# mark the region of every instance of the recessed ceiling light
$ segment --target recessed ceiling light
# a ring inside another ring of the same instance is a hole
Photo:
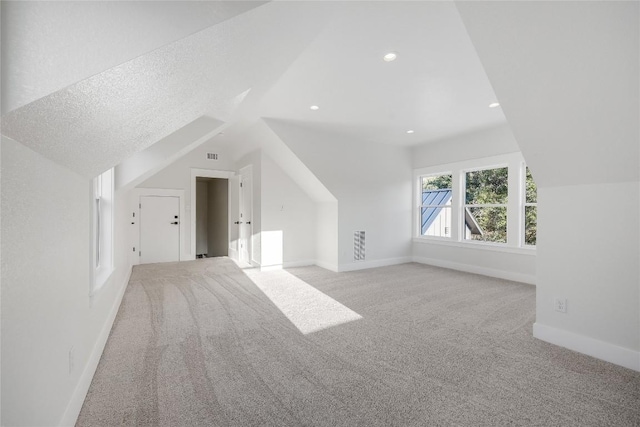
[[[393,61],[397,58],[397,54],[395,52],[391,52],[384,55],[383,59],[385,62],[389,62]]]
[[[496,102],[489,104],[490,109],[491,108],[495,108],[500,106],[500,103]]]
[[[406,133],[409,134],[413,134],[414,132],[414,130],[407,130]]]
[[[320,109],[318,108],[320,107],[316,105],[312,105],[311,107],[310,105],[310,109],[315,111],[316,110]]]

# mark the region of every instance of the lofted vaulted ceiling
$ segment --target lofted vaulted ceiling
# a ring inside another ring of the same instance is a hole
[[[243,132],[262,117],[341,134],[358,141],[408,146],[506,121],[500,109],[487,108],[496,98],[454,5],[449,2],[369,2],[140,2],[88,2],[78,6],[77,2],[28,3],[10,9],[15,20],[7,30],[3,22],[3,81],[10,86],[9,97],[3,93],[3,105],[11,108],[1,117],[3,134],[90,178],[206,115],[228,123],[222,141],[236,145],[243,144]],[[97,36],[83,43],[78,39],[94,33],[85,25],[73,26],[61,18],[69,12],[79,22],[86,13],[98,28],[115,28],[113,37]],[[19,31],[20,20],[37,15],[42,26]],[[381,57],[392,50],[399,55],[395,62],[384,62]],[[120,18],[130,24],[131,15],[140,20],[140,26],[124,27]],[[46,70],[25,70],[38,62],[46,64]],[[47,41],[50,31],[58,35],[55,42]],[[73,49],[59,45],[67,39]],[[309,109],[310,105],[321,106],[316,112]],[[169,17],[177,13],[175,26]],[[65,61],[55,60],[60,51]]]
[[[300,124],[348,135],[358,140],[406,146],[419,144],[437,138],[503,123],[506,119],[499,108],[487,108],[495,99],[495,95],[453,2],[374,2],[344,2],[334,6],[339,13],[301,54],[264,99],[261,114],[267,117],[294,121]],[[389,52],[396,52],[397,60],[385,63],[383,56]],[[310,105],[320,106],[317,111],[309,110]]]

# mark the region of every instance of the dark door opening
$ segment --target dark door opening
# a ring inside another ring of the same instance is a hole
[[[204,178],[196,177],[196,258],[228,256],[229,239],[228,212],[228,180],[221,178]]]

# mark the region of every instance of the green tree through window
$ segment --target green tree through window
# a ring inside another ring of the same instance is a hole
[[[507,243],[507,212],[508,190],[508,167],[473,171],[466,172],[465,203],[465,223],[467,227],[467,239],[503,243]]]
[[[436,175],[438,176],[427,177],[423,178],[422,183],[423,191],[427,190],[452,189],[452,175]]]
[[[525,187],[525,196],[524,219],[525,226],[524,233],[524,241],[526,245],[536,245],[537,237],[537,188],[529,168],[526,168]]]

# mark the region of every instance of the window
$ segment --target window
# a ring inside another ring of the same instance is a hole
[[[420,234],[424,236],[444,237],[451,238],[451,210],[452,188],[452,174],[446,175],[426,176],[420,178],[421,195],[420,214]]]
[[[529,168],[525,166],[524,199],[524,245],[536,245],[537,223],[537,188]]]
[[[96,177],[93,181],[92,195],[93,237],[92,235],[93,245],[92,268],[93,276],[91,288],[92,294],[98,290],[107,280],[113,270],[113,207],[114,203],[113,190],[113,168]]]
[[[465,239],[492,242],[507,243],[507,212],[508,190],[508,167],[470,171],[465,173],[465,202],[464,207]]]
[[[445,245],[467,245],[482,246],[497,251],[533,253],[530,249],[535,249],[537,208],[536,185],[520,153],[512,153],[502,155],[421,168],[414,171],[415,199],[414,205],[415,241],[424,243],[430,241]]]

